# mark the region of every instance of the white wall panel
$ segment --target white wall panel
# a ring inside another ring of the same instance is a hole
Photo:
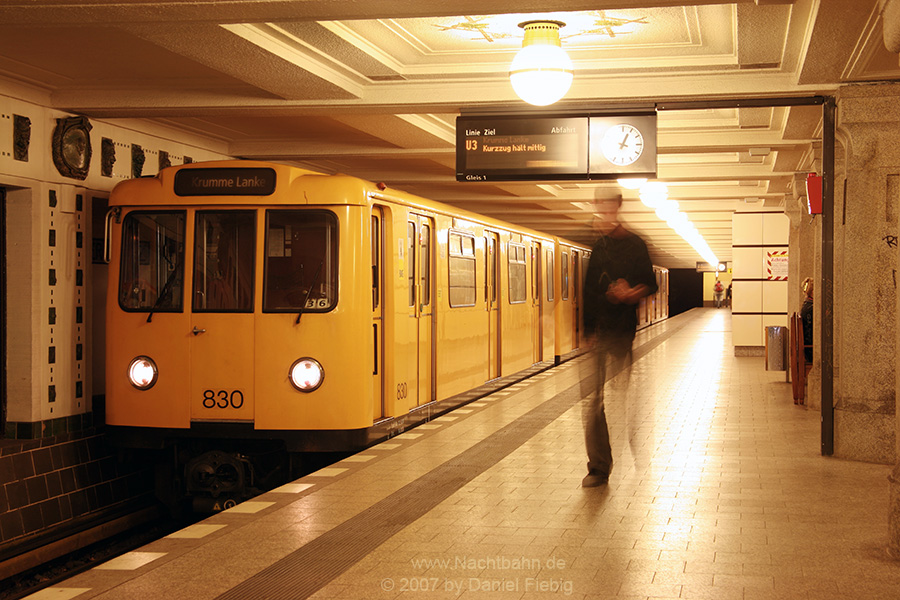
[[[788,307],[788,281],[765,281],[762,286],[762,313],[769,313],[777,312],[786,314]],[[786,322],[786,315],[784,318]]]
[[[732,243],[734,246],[749,245],[758,245],[762,238],[763,214],[748,214],[736,213],[733,215],[732,234]]]
[[[763,324],[762,315],[733,315],[732,320],[732,342],[734,346],[764,346]]]
[[[745,248],[739,248],[735,247],[732,252],[733,268],[733,278],[738,279],[762,279],[764,275],[765,256],[762,248],[757,247]]]
[[[762,214],[762,235],[761,240],[763,245],[780,244],[785,244],[789,238],[789,227],[790,223],[788,217],[782,213]]]
[[[732,309],[733,313],[759,313],[762,305],[762,282],[758,281],[741,281],[733,281],[732,296]]]

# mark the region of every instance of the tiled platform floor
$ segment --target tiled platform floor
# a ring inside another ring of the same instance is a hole
[[[820,457],[818,412],[795,406],[783,373],[764,371],[764,359],[732,356],[729,311],[701,308],[640,333],[626,401],[620,399],[625,373],[618,375],[607,403],[615,462],[608,487],[581,489],[585,466],[580,410],[576,397],[580,358],[485,399],[336,465],[211,518],[184,531],[34,595],[34,600],[255,598],[378,599],[630,599],[664,598],[830,600],[900,598],[900,563],[886,557],[889,467]]]

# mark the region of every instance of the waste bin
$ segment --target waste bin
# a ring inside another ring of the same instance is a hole
[[[765,347],[766,359],[766,370],[785,371],[788,363],[787,356],[787,327],[781,326],[766,326],[766,343]]]

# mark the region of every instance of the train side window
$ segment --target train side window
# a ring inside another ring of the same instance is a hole
[[[485,302],[490,305],[495,305],[498,300],[497,280],[498,282],[496,247],[496,241],[493,234],[490,234],[485,237],[485,257],[486,261],[485,276]]]
[[[554,299],[554,286],[555,288],[553,254],[552,250],[547,250],[546,255],[547,275],[546,279],[547,283],[547,300],[552,302]]]
[[[184,254],[186,212],[130,212],[124,219],[118,296],[120,305],[126,311],[180,312],[183,308]]]
[[[408,306],[413,307],[416,302],[416,283],[415,279],[416,263],[416,224],[413,222],[408,222],[407,243],[407,261],[409,300]]]
[[[380,225],[380,218],[374,214],[371,218],[371,242],[372,278],[373,310],[379,308],[380,286],[381,252]]]
[[[421,302],[423,306],[429,306],[431,301],[430,293],[431,289],[431,268],[430,243],[431,229],[428,224],[422,224],[420,232],[420,256],[419,254],[420,266]]]
[[[196,213],[195,224],[193,292],[193,312],[252,312],[255,264],[256,212],[245,210],[229,210],[225,211],[201,211]]]
[[[520,244],[515,244],[510,242],[508,246],[509,278],[509,300],[511,304],[525,302],[527,298],[527,271],[525,255],[525,246]]]
[[[569,294],[569,258],[568,253],[562,251],[561,256],[561,296],[562,300],[568,300]]]
[[[449,236],[448,268],[449,274],[449,303],[451,307],[457,307],[474,306],[476,298],[475,241],[473,235],[466,233],[450,231]]]
[[[263,311],[268,312],[328,312],[338,303],[338,226],[336,216],[329,211],[313,210],[274,209],[267,211],[266,237],[265,244],[266,252],[263,291]]]

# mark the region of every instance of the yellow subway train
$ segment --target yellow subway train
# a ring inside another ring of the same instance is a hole
[[[285,165],[246,161],[220,161],[165,168],[158,176],[121,182],[111,194],[107,241],[110,264],[106,309],[106,419],[109,436],[118,446],[152,451],[162,456],[160,480],[172,484],[162,495],[178,500],[185,495],[222,509],[289,477],[294,458],[312,452],[354,452],[472,399],[467,393],[489,381],[563,358],[579,349],[581,277],[590,251],[587,247],[344,175],[326,175]],[[644,323],[665,318],[666,280],[659,294],[643,303],[639,313]]]

